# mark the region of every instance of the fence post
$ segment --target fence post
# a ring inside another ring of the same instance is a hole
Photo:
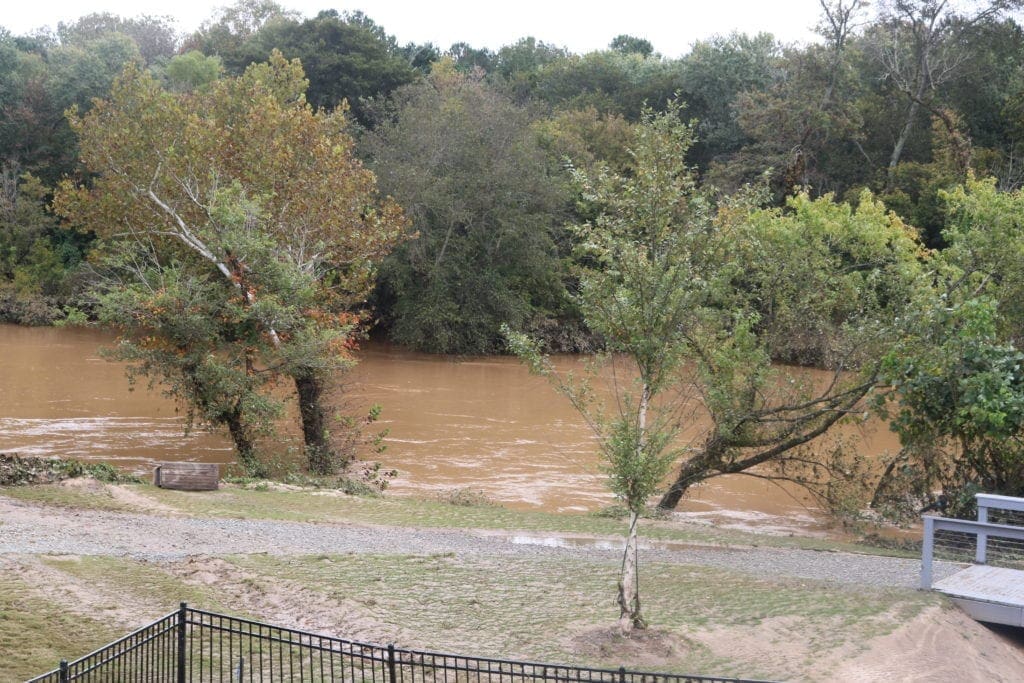
[[[979,564],[986,564],[987,542],[988,534],[980,529],[977,538],[975,562]],[[977,521],[983,523],[988,523],[988,506],[981,505],[979,500],[977,515]]]
[[[923,517],[924,525],[924,530],[922,548],[921,590],[930,590],[932,581],[932,566],[934,546],[934,517],[927,515]]]
[[[69,670],[69,666],[67,660],[61,659],[59,667],[59,679],[60,683],[68,683],[70,680]]]
[[[626,673],[626,669],[624,666],[620,666],[619,671],[619,683],[625,683]]]
[[[389,683],[397,683],[396,673],[395,649],[394,644],[389,644],[387,648],[388,654],[388,665]]]
[[[177,631],[177,683],[185,683],[186,679],[186,645],[187,613],[187,602],[181,602],[178,614]]]

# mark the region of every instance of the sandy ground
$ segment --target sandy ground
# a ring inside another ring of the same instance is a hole
[[[138,626],[140,618],[154,618],[166,611],[166,604],[134,593],[127,597],[68,574],[39,559],[43,553],[74,559],[68,548],[79,544],[86,554],[133,555],[192,585],[217,587],[225,602],[267,621],[311,631],[337,634],[365,642],[394,642],[407,647],[418,647],[416,634],[380,621],[359,602],[339,596],[326,600],[323,595],[286,579],[254,574],[216,557],[214,547],[223,545],[223,538],[208,548],[202,541],[205,534],[229,532],[250,545],[279,529],[283,540],[277,552],[292,554],[323,552],[323,545],[312,541],[330,533],[347,534],[355,541],[345,552],[450,552],[500,556],[513,553],[594,555],[602,559],[615,556],[592,549],[511,546],[507,541],[471,532],[289,523],[242,520],[194,520],[172,515],[172,509],[152,509],[148,515],[64,510],[17,502],[0,496],[0,571],[15,575],[41,596],[59,600],[84,614],[101,614],[128,630]],[[1024,682],[1024,636],[1021,629],[997,630],[978,624],[953,607],[930,607],[888,634],[854,645],[842,644],[819,653],[808,646],[797,622],[789,618],[763,619],[756,625],[728,628],[710,627],[683,637],[653,630],[627,642],[611,630],[584,628],[565,634],[575,651],[614,654],[641,667],[669,667],[679,654],[697,642],[726,660],[745,662],[799,662],[807,677],[793,680],[835,681]],[[123,489],[111,494],[126,502],[145,503],[145,497]],[[882,565],[897,567],[891,580],[902,582],[899,560],[875,558]],[[832,553],[811,553],[818,562],[830,562]],[[763,554],[749,561],[763,569],[764,549],[750,549]],[[666,561],[691,562],[693,553],[672,557]],[[737,550],[728,550],[727,561],[739,566]],[[780,567],[802,567],[800,560]]]

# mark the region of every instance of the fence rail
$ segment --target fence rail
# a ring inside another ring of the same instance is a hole
[[[191,608],[183,602],[178,610],[74,662],[62,661],[60,667],[27,683],[70,683],[74,681],[103,681],[161,683],[233,683],[237,681],[380,683],[683,683],[765,683],[745,679],[582,667],[473,657],[356,642]]]
[[[922,554],[921,588],[930,589],[933,577],[932,566],[935,557],[948,560],[1018,569],[1024,568],[1024,499],[988,494],[977,494],[978,521],[939,517],[928,515],[923,516],[924,528]]]

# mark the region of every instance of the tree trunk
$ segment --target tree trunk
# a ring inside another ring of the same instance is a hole
[[[892,152],[890,158],[887,171],[887,189],[890,190],[894,188],[895,180],[895,172],[900,160],[903,150],[913,128],[920,105],[918,99],[912,99],[909,106],[906,119],[895,144]]]
[[[623,635],[627,635],[635,628],[642,629],[646,628],[646,623],[641,614],[641,609],[638,580],[638,569],[637,534],[639,514],[631,510],[630,517],[630,525],[623,557],[619,585],[619,592],[618,601],[621,609],[618,623],[620,631]]]
[[[332,474],[335,468],[335,455],[329,443],[322,397],[324,389],[322,381],[314,374],[295,375],[294,380],[298,396],[305,449],[310,473],[323,475]]]
[[[657,508],[664,510],[672,510],[676,508],[681,499],[691,486],[707,478],[708,474],[714,469],[714,463],[719,460],[724,449],[724,444],[718,436],[712,435],[705,443],[703,449],[699,453],[682,464],[675,480],[659,501]]]
[[[240,410],[236,409],[224,416],[224,420],[228,427],[230,435],[235,445],[239,461],[249,476],[265,476],[265,471],[255,452],[255,443],[249,430],[244,423]]]

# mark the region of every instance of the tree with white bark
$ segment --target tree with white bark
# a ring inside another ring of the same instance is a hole
[[[1021,0],[970,0],[962,3],[949,0],[887,0],[880,5],[879,21],[881,30],[875,31],[875,53],[891,86],[905,98],[904,115],[890,154],[888,165],[888,183],[892,185],[895,171],[922,109],[942,122],[949,134],[960,140],[961,135],[956,118],[940,101],[940,88],[958,75],[972,48],[976,50],[977,40],[968,39],[988,22],[995,21],[1022,6]],[[964,170],[969,162],[969,143],[963,140],[958,151],[963,158]]]
[[[584,199],[595,207],[597,218],[573,228],[579,247],[579,305],[587,325],[605,341],[605,350],[586,377],[560,376],[534,340],[506,330],[512,350],[529,364],[532,371],[550,378],[590,425],[598,438],[611,490],[629,511],[629,526],[618,587],[619,627],[624,634],[647,625],[641,611],[637,546],[639,518],[681,451],[675,445],[681,426],[680,414],[688,405],[679,376],[688,357],[687,324],[704,297],[704,269],[717,260],[706,252],[716,244],[710,239],[714,212],[683,159],[693,140],[693,127],[680,119],[680,106],[673,103],[663,115],[645,111],[632,147],[635,173],[620,176],[606,167],[590,174],[578,170],[573,174]],[[598,378],[609,380],[609,393],[597,386]]]

